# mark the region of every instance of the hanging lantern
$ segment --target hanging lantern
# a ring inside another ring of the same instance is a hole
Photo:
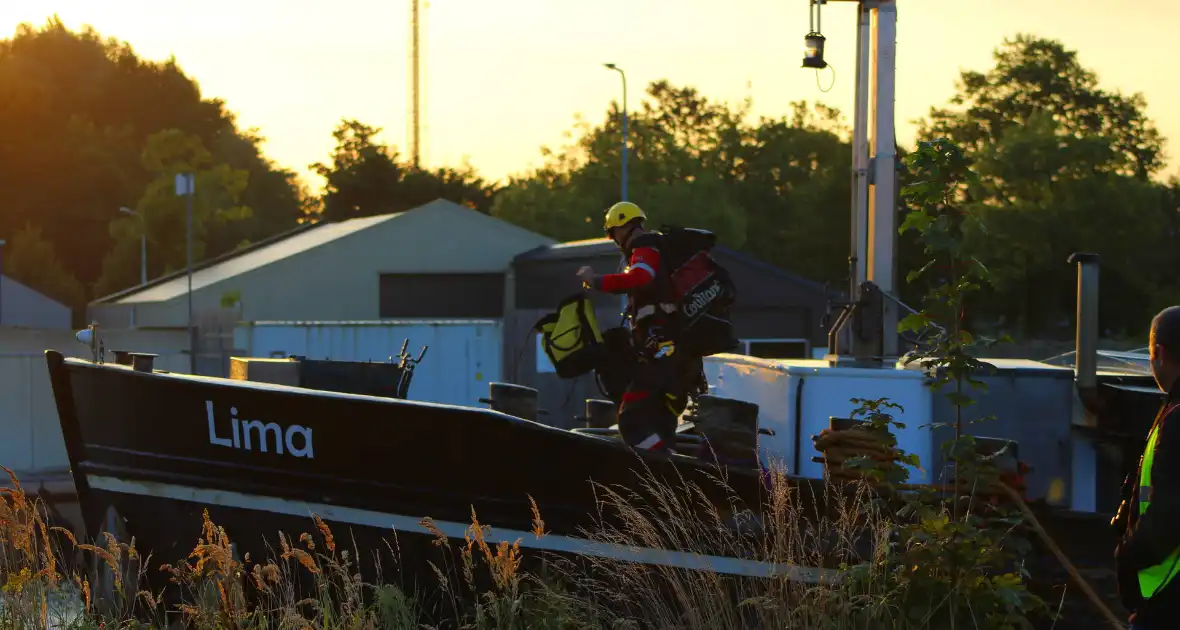
[[[823,57],[825,37],[821,33],[821,16],[822,6],[827,0],[809,0],[809,13],[810,31],[805,37],[805,54],[802,67],[820,69],[827,67]]]
[[[811,32],[805,36],[805,52],[802,67],[807,68],[824,69],[827,65],[823,58],[825,37],[821,34],[817,32]]]

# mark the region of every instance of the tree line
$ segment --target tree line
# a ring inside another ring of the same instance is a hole
[[[223,101],[203,98],[175,61],[143,61],[125,44],[86,28],[72,32],[54,17],[40,28],[22,24],[11,39],[0,42],[0,115],[0,239],[6,236],[3,273],[83,312],[88,301],[138,284],[140,235],[147,235],[149,278],[185,267],[185,205],[172,189],[176,172],[195,171],[199,193],[194,200],[195,259],[223,254],[310,221],[333,221],[405,210],[442,197],[561,240],[599,237],[601,210],[619,198],[622,118],[614,102],[598,123],[578,118],[563,147],[541,147],[544,164],[499,182],[488,182],[471,167],[416,168],[361,121],[343,119],[332,133],[337,145],[325,161],[309,166],[327,182],[320,195],[305,189],[294,173],[265,158],[257,130],[240,130]],[[985,185],[968,204],[984,216],[988,232],[967,234],[964,247],[991,269],[994,285],[969,311],[978,328],[999,327],[1021,336],[1069,336],[1074,307],[1073,270],[1064,262],[1071,251],[1095,251],[1103,256],[1101,320],[1109,334],[1141,335],[1149,315],[1180,293],[1180,282],[1171,272],[1180,217],[1180,184],[1175,177],[1160,181],[1164,144],[1140,97],[1109,90],[1059,41],[1021,34],[999,44],[991,69],[962,71],[954,97],[919,122],[918,141],[945,136],[963,148]],[[629,195],[663,221],[712,229],[725,244],[844,292],[847,288],[851,149],[850,130],[840,110],[799,100],[781,117],[753,117],[750,99],[734,105],[711,100],[693,88],[656,80],[629,119]],[[912,236],[899,241],[899,276],[921,265],[924,258]]]

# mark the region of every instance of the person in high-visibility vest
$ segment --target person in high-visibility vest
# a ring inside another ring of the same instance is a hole
[[[1149,342],[1151,368],[1158,386],[1168,394],[1149,431],[1145,448],[1136,473],[1128,480],[1130,495],[1121,507],[1119,519],[1125,514],[1127,525],[1115,553],[1120,594],[1124,604],[1132,613],[1130,621],[1132,630],[1180,629],[1180,487],[1180,305],[1162,310],[1152,321]]]

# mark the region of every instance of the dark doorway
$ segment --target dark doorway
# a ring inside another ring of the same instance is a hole
[[[503,317],[504,275],[500,273],[428,273],[424,274],[381,274],[379,285],[379,317],[384,319],[395,318],[497,318]]]

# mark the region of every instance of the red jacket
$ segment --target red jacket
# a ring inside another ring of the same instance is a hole
[[[609,274],[595,277],[591,285],[594,289],[608,293],[617,294],[632,294],[648,286],[654,281],[659,270],[660,260],[660,254],[658,250],[651,246],[636,247],[631,254],[628,267],[621,273]]]

